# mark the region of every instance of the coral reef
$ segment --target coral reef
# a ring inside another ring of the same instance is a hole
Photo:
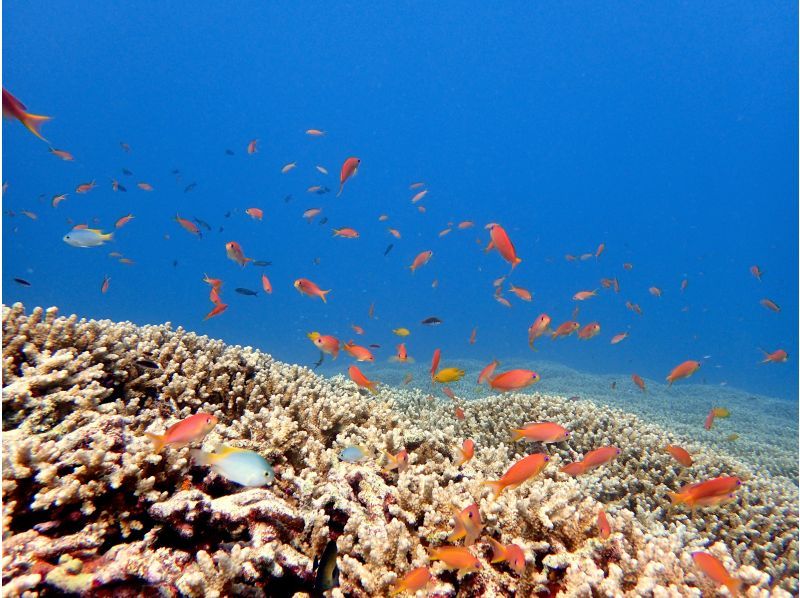
[[[364,395],[344,377],[321,378],[307,368],[280,363],[249,347],[230,346],[180,329],[59,317],[55,309],[26,311],[17,304],[3,308],[3,595],[20,596],[59,591],[100,596],[277,596],[313,593],[313,562],[331,538],[337,541],[341,584],[332,595],[371,596],[386,594],[396,580],[412,568],[429,564],[427,547],[441,545],[452,530],[452,509],[478,501],[486,535],[524,547],[528,567],[522,578],[503,564],[489,564],[490,546],[481,538],[473,550],[483,563],[479,572],[461,576],[434,562],[430,595],[608,596],[710,596],[715,585],[694,567],[690,552],[701,548],[716,554],[745,585],[747,596],[797,595],[797,488],[784,477],[771,477],[753,464],[715,451],[618,409],[539,393],[502,395],[461,402],[467,417],[456,419],[451,401],[430,400],[421,390],[382,387],[377,397]],[[206,451],[223,444],[257,451],[273,464],[277,480],[266,488],[243,488],[190,461],[188,447],[154,453],[145,432],[162,433],[168,426],[202,409],[220,419],[202,443]],[[667,512],[666,494],[688,480],[735,474],[746,480],[735,502],[713,510]],[[535,450],[549,452],[552,462],[539,477],[494,499],[481,481],[498,477],[513,461]],[[536,420],[555,420],[573,431],[567,443],[546,446],[510,442],[509,429]],[[612,444],[623,449],[619,459],[577,479],[558,473],[558,468],[593,448]],[[697,462],[687,474],[662,449],[669,443],[687,445]],[[381,471],[383,453],[406,449],[411,465],[403,473]],[[336,453],[349,443],[370,447],[374,456],[359,463],[341,463]],[[456,469],[457,448],[466,437],[476,440],[475,458]],[[613,534],[601,541],[594,524],[599,507],[607,511]]]

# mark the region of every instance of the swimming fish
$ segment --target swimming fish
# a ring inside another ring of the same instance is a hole
[[[629,334],[628,332],[624,332],[626,333],[621,333],[616,335],[611,338],[610,344],[617,344],[621,342],[627,338]]]
[[[454,382],[460,380],[466,372],[462,369],[454,367],[450,367],[448,368],[444,368],[440,370],[433,375],[433,381],[444,384]]]
[[[250,207],[245,210],[245,213],[254,219],[261,221],[263,218],[263,210],[259,208],[255,207]]]
[[[394,246],[394,244],[389,244],[383,254],[385,258],[393,248]]]
[[[97,247],[103,245],[104,243],[113,239],[113,233],[104,233],[98,229],[93,229],[85,228],[83,229],[73,230],[67,233],[62,239],[65,243],[73,247],[86,248]]]
[[[762,274],[763,274],[758,265],[752,265],[749,270],[753,277],[755,277],[760,283]]]
[[[599,535],[602,539],[606,539],[610,536],[611,532],[611,527],[604,510],[600,509],[597,514],[597,524]]]
[[[543,453],[534,453],[523,458],[512,465],[499,480],[493,480],[482,482],[482,485],[490,486],[493,490],[494,494],[495,499],[506,489],[513,489],[520,485],[524,482],[538,475],[545,467],[550,460],[549,456]]]
[[[489,380],[489,386],[493,389],[502,392],[506,392],[525,388],[539,381],[540,377],[536,372],[524,369],[514,369],[502,373],[495,376]]]
[[[681,488],[679,492],[674,493],[670,492],[668,496],[671,502],[671,506],[682,505],[688,506],[693,511],[699,507],[716,507],[735,498],[734,494],[742,485],[741,479],[734,476],[723,476],[687,485]]]
[[[352,176],[356,175],[361,161],[359,158],[353,157],[348,157],[343,164],[340,173],[340,187],[336,197],[341,196],[345,182]]]
[[[349,445],[338,452],[338,456],[340,460],[350,463],[356,463],[367,459],[369,454],[366,448],[360,445]]]
[[[653,286],[648,289],[648,290],[650,294],[656,297],[660,297],[662,296],[662,292],[660,288]]]
[[[533,342],[546,333],[549,328],[551,323],[551,317],[544,313],[538,316],[528,330],[528,341],[531,349],[536,350]]]
[[[700,551],[696,551],[691,554],[693,560],[700,570],[718,585],[725,586],[731,595],[735,597],[739,595],[743,581],[733,578],[718,558],[709,553]]]
[[[197,236],[202,236],[199,227],[193,222],[187,219],[181,218],[177,213],[174,219],[177,223],[188,232]]]
[[[408,469],[409,465],[409,458],[408,453],[404,448],[395,455],[393,455],[387,451],[384,451],[388,461],[386,466],[381,470],[385,473],[395,469],[397,469],[398,473],[402,473]]]
[[[160,365],[155,361],[148,359],[142,358],[135,361],[134,364],[139,367],[146,369],[160,369]]]
[[[532,301],[532,293],[526,289],[519,287],[514,286],[513,284],[509,284],[509,290],[513,293],[520,299],[528,302]]]
[[[768,352],[761,349],[764,354],[765,358],[761,363],[773,363],[786,362],[788,359],[788,354],[784,349],[779,349],[771,353]]]
[[[447,542],[454,542],[464,537],[464,546],[470,546],[475,543],[481,532],[484,526],[481,520],[478,504],[473,502],[462,510],[460,510],[453,504],[454,514],[454,530],[447,538]]]
[[[174,448],[180,448],[193,442],[202,441],[203,439],[218,422],[218,419],[213,415],[207,413],[199,412],[182,420],[169,427],[164,434],[160,435],[150,433],[146,433],[147,437],[152,441],[154,452],[159,453],[165,445],[173,445]]]
[[[265,267],[273,265],[271,261],[257,260],[255,260],[251,262],[253,266],[261,267]]]
[[[308,279],[300,278],[294,281],[294,287],[302,294],[312,297],[320,297],[325,304],[327,302],[326,298],[327,294],[331,292],[331,290],[321,290],[320,287]]]
[[[493,248],[497,249],[503,259],[510,263],[513,269],[517,264],[521,263],[522,259],[518,257],[514,246],[505,230],[499,224],[493,223],[487,226],[490,234],[490,242],[487,247],[487,251]]]
[[[55,208],[59,205],[58,204],[67,199],[68,194],[61,194],[59,195],[54,195],[51,200],[51,205],[54,209]]]
[[[471,332],[470,336],[468,340],[469,344],[475,344],[476,340],[476,337],[478,328],[474,327]]]
[[[441,357],[441,350],[437,348],[433,351],[432,360],[430,372],[431,379],[433,380],[439,365]]]
[[[319,594],[340,586],[339,575],[339,569],[337,563],[338,549],[335,541],[330,540],[327,544],[320,559],[315,558],[313,562],[313,568],[316,572],[314,582],[314,591]]]
[[[335,360],[337,358],[340,348],[340,342],[336,337],[329,335],[322,335],[315,331],[307,334],[308,337],[321,352],[332,355]]]
[[[261,278],[262,286],[263,290],[268,294],[272,294],[272,286],[270,281],[268,277],[264,274],[262,274]]]
[[[396,348],[398,353],[390,358],[390,362],[391,361],[402,363],[414,363],[415,360],[407,354],[407,350],[404,343],[400,343]]]
[[[496,369],[499,365],[499,361],[494,360],[483,368],[479,375],[477,379],[477,384],[481,384],[488,381],[493,375]]]
[[[455,465],[456,467],[460,467],[468,462],[473,458],[475,445],[474,441],[470,439],[465,439],[463,443],[461,448],[458,449],[459,454],[459,458]]]
[[[402,337],[406,337],[410,335],[411,334],[410,330],[406,328],[400,327],[401,328],[392,329],[392,332],[396,335]]]
[[[433,255],[433,251],[428,250],[420,253],[416,256],[412,263],[409,267],[413,274],[419,267],[420,267],[428,263]]]
[[[217,316],[224,312],[228,307],[228,305],[223,303],[219,303],[204,317],[204,321]]]
[[[438,325],[442,323],[442,320],[437,317],[428,317],[421,321],[421,324],[426,325]]]
[[[780,312],[781,308],[774,302],[767,298],[765,298],[760,301],[761,305],[770,310],[776,312]]]
[[[198,465],[211,467],[216,473],[237,484],[250,487],[259,487],[270,484],[274,481],[275,476],[272,466],[261,456],[257,453],[249,450],[226,446],[220,446],[214,454],[198,450],[189,451],[192,457]]]
[[[480,561],[471,553],[467,547],[447,546],[442,546],[430,549],[430,559],[442,561],[447,568],[452,569],[457,569],[459,575],[475,572],[481,568]]]
[[[356,239],[360,236],[357,230],[347,227],[336,229],[332,229],[333,236],[338,237],[349,239]]]
[[[196,182],[192,182],[184,188],[183,192],[186,193],[187,193],[195,189],[197,185],[197,183]]]
[[[146,182],[139,182],[136,186],[143,190],[149,192],[153,191],[154,189],[152,185]]]
[[[615,459],[621,452],[620,448],[613,446],[599,448],[588,452],[581,461],[570,463],[560,469],[559,471],[575,476],[587,473]]]
[[[567,321],[562,324],[550,335],[553,340],[563,337],[569,336],[573,333],[580,328],[580,324],[575,321]]]
[[[666,450],[678,463],[684,467],[689,467],[693,464],[693,460],[690,454],[683,448],[679,446],[675,445],[667,445]]]
[[[242,267],[246,266],[247,263],[253,261],[253,258],[248,258],[244,256],[243,250],[239,243],[234,241],[230,241],[225,245],[227,257],[238,264]]]
[[[51,147],[49,148],[49,152],[61,159],[65,161],[74,161],[73,155],[69,152],[65,150],[56,149]]]
[[[349,343],[345,343],[342,348],[357,361],[362,362],[366,361],[371,363],[375,361],[374,355],[366,348],[361,346],[355,345],[352,341]]]
[[[131,214],[122,217],[118,219],[115,223],[115,228],[119,229],[120,228],[132,220],[135,217]]]
[[[111,277],[105,275],[103,281],[101,285],[101,293],[104,294],[109,290]]]
[[[91,190],[96,187],[95,181],[90,181],[92,182],[79,184],[76,188],[76,193],[84,194],[89,192]]]
[[[544,443],[557,443],[566,440],[570,434],[568,430],[558,424],[550,422],[540,422],[538,423],[530,423],[521,428],[512,430],[512,440],[516,442],[523,440],[527,440]]]
[[[14,281],[23,286],[29,287],[33,285],[28,281],[24,279],[20,278],[14,278]]]
[[[326,135],[325,131],[314,129],[309,129],[304,132],[308,135],[316,137],[320,137]]]
[[[416,203],[421,200],[427,195],[428,191],[427,189],[417,192],[411,199],[411,204]]]
[[[675,367],[666,378],[670,385],[677,380],[687,378],[694,374],[701,366],[701,362],[689,360],[682,363]]]
[[[644,392],[646,392],[646,388],[644,380],[638,375],[634,373],[630,375],[633,381],[636,385],[638,387]]]
[[[524,575],[526,566],[524,553],[521,547],[515,544],[504,545],[490,537],[488,539],[493,551],[491,561],[491,563],[507,562],[510,568],[515,571],[518,575]]]
[[[587,340],[592,338],[599,333],[601,328],[598,322],[592,322],[582,327],[578,332],[578,338],[583,340]]]
[[[247,296],[257,296],[258,294],[256,291],[246,288],[239,287],[234,289],[235,292],[242,295]]]
[[[24,104],[4,88],[2,90],[2,112],[4,117],[16,119],[32,133],[47,143],[47,141],[41,134],[40,129],[43,123],[51,119],[51,117],[33,114],[28,112]]]
[[[356,365],[351,365],[348,370],[349,376],[353,382],[355,382],[357,386],[368,389],[373,394],[377,394],[376,386],[377,382],[369,380]]]
[[[593,297],[597,296],[597,289],[592,291],[579,291],[573,295],[573,300],[579,301],[583,301]]]
[[[281,173],[284,174],[288,173],[296,167],[296,162],[290,162],[292,163],[288,163],[281,168]]]
[[[428,567],[418,567],[409,572],[395,583],[390,593],[391,596],[404,592],[408,592],[413,594],[424,588],[431,580],[432,576]]]
[[[251,155],[257,152],[257,145],[258,139],[253,139],[248,143],[247,148],[247,153]]]

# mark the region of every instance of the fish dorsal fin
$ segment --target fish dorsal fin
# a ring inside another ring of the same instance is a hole
[[[227,446],[219,446],[214,454],[219,457],[224,457],[234,453],[245,452],[245,449],[235,447]]]
[[[96,234],[101,235],[103,234],[101,229],[86,228],[85,230],[89,231]]]

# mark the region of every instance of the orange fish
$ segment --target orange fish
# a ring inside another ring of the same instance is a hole
[[[333,229],[333,236],[338,237],[349,239],[354,239],[359,238],[359,232],[352,228],[341,228],[339,229]]]
[[[599,535],[602,539],[606,539],[610,536],[611,532],[611,527],[604,510],[600,509],[597,515],[597,523]]]
[[[583,301],[593,297],[597,296],[597,289],[592,291],[582,291],[578,292],[573,295],[573,300],[579,301]]]
[[[650,294],[656,297],[660,297],[662,296],[662,292],[660,288],[653,286],[648,289],[648,290]]]
[[[477,331],[477,327],[476,327],[472,329],[470,336],[468,340],[469,344],[475,344],[476,340]]]
[[[412,570],[401,579],[396,582],[390,594],[395,595],[405,591],[413,594],[422,589],[431,581],[432,575],[427,567],[419,567]]]
[[[681,465],[685,467],[690,467],[693,463],[692,457],[686,450],[679,446],[673,445],[668,445],[665,450]]]
[[[496,248],[502,257],[512,265],[512,269],[523,260],[517,256],[514,246],[505,230],[499,224],[492,224],[488,225],[491,240],[487,249]]]
[[[551,319],[548,315],[543,313],[538,316],[528,330],[528,340],[530,348],[535,350],[534,345],[535,340],[544,335],[550,327]]]
[[[494,360],[492,362],[483,368],[478,377],[477,382],[479,384],[486,382],[492,377],[495,371],[499,364],[500,361]]]
[[[699,507],[716,507],[735,498],[734,493],[741,487],[742,481],[737,477],[719,477],[682,487],[678,493],[668,493],[672,506],[683,504],[689,506],[692,511]]]
[[[367,362],[373,363],[375,359],[374,356],[367,348],[355,345],[351,342],[343,345],[343,349],[355,359],[360,362],[366,361]]]
[[[67,194],[62,194],[58,195],[54,195],[51,201],[51,205],[54,209],[55,208],[57,207],[59,203],[67,199]]]
[[[76,187],[76,193],[80,193],[83,194],[87,193],[91,190],[97,186],[95,181],[90,182],[81,184]]]
[[[208,277],[208,275],[204,275],[203,282],[204,282],[212,286],[212,288],[218,289],[222,286],[223,282],[221,279],[217,279]]]
[[[475,445],[473,440],[467,439],[463,441],[462,448],[458,449],[460,457],[456,464],[455,463],[456,467],[460,467],[468,462],[473,458]]]
[[[337,197],[341,195],[345,182],[352,176],[356,175],[361,159],[354,157],[348,157],[343,164],[340,173],[340,188],[337,194]]]
[[[202,236],[201,232],[198,226],[193,222],[189,220],[181,218],[177,213],[174,220],[179,223],[182,228],[191,233],[197,236]]]
[[[493,551],[491,562],[496,563],[506,561],[511,568],[519,575],[524,575],[526,566],[524,553],[521,547],[515,544],[504,545],[490,537],[488,539]]]
[[[535,453],[525,457],[513,464],[499,480],[487,481],[481,484],[492,487],[494,494],[494,498],[497,498],[506,488],[513,489],[520,485],[524,482],[538,475],[545,467],[550,460],[549,456],[543,453]]]
[[[636,313],[641,316],[643,312],[638,304],[633,303],[629,301],[626,301],[626,307],[630,310]]]
[[[631,377],[634,383],[644,392],[646,392],[646,388],[644,380],[638,375],[634,373],[631,376]]]
[[[37,220],[38,218],[37,214],[27,210],[21,210],[21,212],[20,213],[33,220]]]
[[[110,280],[111,280],[109,276],[104,276],[104,278],[101,287],[101,293],[106,294],[109,289],[110,284]]]
[[[713,426],[713,422],[716,416],[714,409],[711,409],[707,415],[707,416],[704,423],[704,429],[707,430],[711,430],[712,426]]]
[[[305,210],[303,214],[303,218],[307,219],[311,223],[315,217],[320,214],[322,210],[319,208],[311,208],[306,210]]]
[[[209,300],[216,305],[220,305],[223,303],[219,294],[219,289],[215,287],[212,287],[209,296]]]
[[[267,294],[271,294],[272,292],[272,286],[270,281],[266,275],[262,274],[261,280],[263,289]]]
[[[595,252],[594,257],[599,260],[600,255],[604,252],[605,248],[605,244],[604,243],[600,243]]]
[[[447,546],[438,547],[430,549],[430,559],[442,561],[448,569],[457,569],[459,574],[461,575],[478,571],[481,567],[480,562],[476,557],[474,557],[467,547]]]
[[[260,221],[263,217],[263,210],[255,207],[250,207],[245,210],[245,213],[251,217],[251,218],[256,219]]]
[[[216,316],[224,312],[228,308],[227,304],[220,303],[213,308],[205,317],[204,320],[207,320]]]
[[[357,325],[353,324],[351,324],[351,328],[353,329],[355,333],[359,335],[363,335],[365,330],[361,327]]]
[[[131,214],[122,217],[118,219],[115,223],[115,228],[119,229],[120,228],[132,220],[135,217]]]
[[[321,291],[320,287],[308,279],[301,278],[294,281],[294,287],[301,293],[313,297],[318,297],[322,299],[322,301],[326,303],[326,295],[332,291],[330,290]]]
[[[503,392],[518,390],[525,388],[539,381],[540,377],[536,372],[524,369],[514,369],[500,374],[490,379],[488,384],[492,389]]]
[[[781,308],[774,302],[769,299],[765,298],[760,301],[761,305],[770,310],[776,312],[780,312]]]
[[[458,224],[458,228],[462,230],[470,228],[474,226],[474,222],[470,221],[463,221]]]
[[[51,147],[49,151],[56,156],[65,161],[73,161],[74,159],[73,155],[69,152],[64,150],[55,149]]]
[[[433,353],[431,366],[430,373],[431,378],[433,379],[435,375],[439,365],[441,357],[441,350],[437,348]]]
[[[145,182],[139,182],[136,186],[143,190],[149,192],[153,191],[155,189],[149,183]]]
[[[309,129],[304,132],[308,135],[318,137],[326,135],[325,131],[314,129]]]
[[[440,237],[440,238],[445,236],[451,232],[453,230],[450,228],[446,228],[439,232],[438,236]]]
[[[741,591],[742,581],[732,577],[719,559],[709,553],[700,551],[696,551],[691,554],[693,560],[700,570],[718,585],[726,586],[731,596],[737,597]]]
[[[247,153],[252,155],[258,151],[257,149],[257,145],[258,139],[253,139],[248,143],[247,148]]]
[[[389,227],[388,232],[391,234],[396,238],[399,239],[401,238],[401,233],[397,230]]]
[[[569,336],[574,332],[580,327],[580,323],[573,321],[567,321],[559,326],[552,334],[551,337],[554,340],[561,337],[565,337]]]
[[[535,442],[548,443],[556,443],[564,441],[569,437],[570,433],[567,429],[555,423],[549,422],[542,422],[538,423],[531,423],[527,424],[522,428],[512,430],[512,440],[516,442],[523,440],[523,439]]]
[[[788,359],[788,354],[784,349],[779,349],[771,353],[769,353],[761,349],[765,356],[764,360],[760,363],[764,363],[773,362],[771,363],[786,362]]]
[[[478,504],[472,503],[460,511],[455,505],[452,505],[454,510],[454,531],[448,536],[447,541],[452,542],[465,538],[464,546],[471,546],[479,536],[484,526],[481,520]]]
[[[428,263],[433,255],[433,251],[427,250],[429,251],[424,251],[418,254],[413,261],[410,267],[413,274],[416,270],[416,269]]]
[[[460,407],[456,407],[455,411],[455,415],[456,419],[460,420],[464,420],[465,418],[465,414],[464,410]]]
[[[348,373],[352,381],[356,383],[357,386],[366,388],[373,394],[377,394],[376,385],[377,383],[366,378],[366,377],[357,366],[353,365],[348,368]]]
[[[398,473],[402,473],[408,469],[409,465],[409,458],[408,453],[404,448],[395,455],[393,455],[387,451],[384,451],[388,460],[387,465],[382,470],[384,473],[392,470],[397,469]]]
[[[617,344],[621,342],[626,339],[629,335],[629,334],[630,333],[626,332],[625,333],[621,333],[616,335],[611,338],[610,344]]]
[[[509,290],[515,294],[519,299],[530,302],[532,300],[532,296],[531,292],[526,289],[519,287],[517,287],[510,283]]]
[[[165,445],[174,445],[174,448],[180,448],[196,441],[201,441],[214,426],[218,423],[218,419],[213,415],[200,412],[185,419],[169,427],[163,435],[158,435],[150,433],[146,433],[147,436],[153,443],[154,452],[159,453]]]
[[[340,342],[336,337],[329,335],[322,335],[317,332],[312,332],[307,335],[308,337],[321,352],[332,355],[333,359],[337,358],[340,348]]]
[[[674,381],[690,377],[693,374],[701,367],[701,363],[696,361],[689,360],[676,366],[666,378],[670,387]]]
[[[760,282],[763,274],[758,265],[754,265],[749,268],[751,274]]]
[[[253,258],[248,258],[244,256],[243,250],[239,243],[232,241],[225,244],[227,257],[238,264],[243,267],[249,262],[254,261]]]
[[[396,361],[402,363],[413,363],[414,359],[408,356],[406,347],[404,343],[401,343],[396,346],[397,352],[396,356],[392,356],[392,361]]]
[[[605,464],[616,458],[621,452],[619,448],[611,446],[609,447],[603,447],[593,450],[586,454],[582,460],[577,462],[571,463],[561,468],[560,471],[569,475],[575,476],[584,474]]]
[[[427,188],[426,190],[421,191],[414,195],[411,200],[411,203],[416,203],[421,200],[426,196],[428,192]]]
[[[2,90],[2,108],[3,116],[10,118],[15,118],[32,133],[47,143],[47,141],[41,134],[40,129],[42,124],[52,118],[50,117],[28,113],[26,108],[20,101],[4,88]]]
[[[511,308],[512,306],[510,302],[504,297],[500,295],[497,293],[495,293],[495,300],[506,307]]]
[[[578,331],[578,337],[583,340],[587,340],[592,338],[597,335],[600,331],[601,328],[598,322],[593,322],[586,325]]]

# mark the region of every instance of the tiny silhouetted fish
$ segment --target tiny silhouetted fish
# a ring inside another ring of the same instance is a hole
[[[224,217],[226,218],[230,218],[231,214],[231,211],[229,211],[225,213]]]
[[[235,291],[236,292],[242,295],[249,296],[257,296],[258,294],[257,292],[250,289],[244,288],[236,288]]]
[[[156,362],[148,359],[139,359],[133,363],[138,366],[147,369],[160,369],[160,365]]]
[[[284,196],[283,200],[284,200],[285,203],[288,203],[292,201],[293,197],[290,193],[289,195]]]
[[[381,348],[381,345],[377,344],[370,344],[369,346],[370,348],[374,348],[378,349]]]
[[[272,265],[272,261],[267,261],[258,260],[251,262],[253,266],[265,267],[268,266]]]
[[[314,567],[316,571],[314,586],[315,591],[319,592],[323,592],[339,586],[339,569],[337,563],[338,550],[335,541],[331,540],[326,546],[321,558],[314,557]]]
[[[123,185],[119,184],[117,184],[117,190],[123,192],[127,192],[127,190]]]
[[[234,154],[234,152],[232,150],[228,149],[226,149],[225,152],[226,155],[233,156]]]
[[[330,188],[323,186],[313,192],[319,195],[325,194],[330,192]]]
[[[321,262],[321,258],[317,257],[316,256],[313,260],[313,264],[315,265],[319,265]]]
[[[572,396],[567,399],[567,400],[571,402],[575,402],[581,399],[580,398],[579,396]]]
[[[394,244],[389,244],[384,252],[384,257],[388,255],[390,253],[394,246]]]
[[[171,174],[175,175],[179,175],[180,174],[180,170],[178,169],[173,169],[171,172]]]
[[[134,174],[129,170],[125,168],[122,168],[122,174],[130,176]]]
[[[318,368],[323,362],[324,360],[324,352],[320,351],[320,358],[314,365],[314,369]]]
[[[172,262],[173,267],[177,267],[178,265],[178,260],[173,260],[173,264]]]
[[[222,225],[221,227],[220,225],[219,230],[220,233],[223,232],[224,229]]]
[[[323,225],[327,223],[328,222],[328,218],[327,217],[323,217],[323,218],[319,220],[318,224],[321,225]]]
[[[438,325],[442,323],[442,320],[436,317],[429,317],[421,321],[422,325]]]
[[[209,231],[211,230],[211,225],[206,222],[202,220],[195,217],[194,220],[197,224],[205,228]]]
[[[28,287],[32,286],[30,282],[24,279],[20,278],[14,278],[14,281],[23,286],[28,286]]]
[[[195,182],[193,182],[191,183],[185,187],[184,192],[185,193],[192,191],[197,185],[197,183]]]

